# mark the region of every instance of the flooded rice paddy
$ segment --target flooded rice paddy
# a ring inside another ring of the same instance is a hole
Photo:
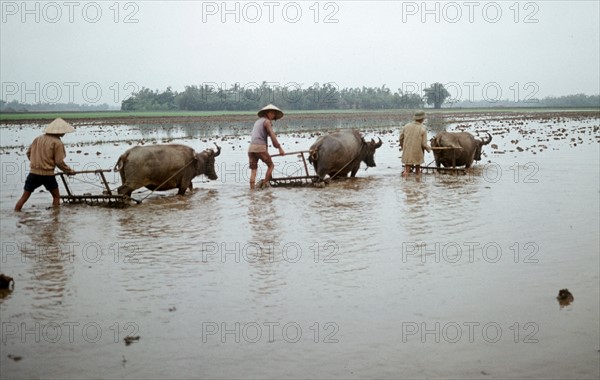
[[[402,178],[397,139],[405,118],[377,122],[334,120],[327,125],[283,119],[275,124],[286,152],[308,149],[318,135],[339,127],[357,127],[368,139],[380,137],[385,144],[376,152],[377,167],[359,171],[355,179],[334,182],[323,188],[279,188],[249,192],[247,160],[248,129],[226,123],[208,128],[186,125],[76,125],[78,132],[64,136],[68,163],[77,170],[110,169],[125,150],[138,144],[183,143],[200,150],[220,145],[223,149],[216,166],[219,180],[196,177],[193,192],[179,198],[174,191],[159,193],[141,189],[132,195],[144,202],[122,209],[74,204],[50,210],[51,198],[47,192],[35,192],[20,214],[13,211],[29,168],[25,148],[43,129],[36,125],[1,126],[1,272],[15,279],[14,291],[1,293],[0,376],[8,378],[596,378],[600,375],[599,172],[600,115],[596,112],[464,114],[430,121],[429,138],[442,129],[492,133],[493,141],[485,147],[483,159],[467,175],[431,174]],[[276,159],[276,176],[297,176],[305,170],[299,157],[292,155]],[[98,179],[92,174],[70,178],[70,185],[78,192],[102,193]],[[565,287],[575,296],[570,305],[560,305],[555,296]],[[112,188],[121,184],[117,174],[107,173]]]

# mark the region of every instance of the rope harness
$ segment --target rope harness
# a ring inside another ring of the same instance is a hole
[[[343,170],[351,163],[357,159],[360,155],[360,152],[358,155],[353,158],[347,163],[339,170],[332,176],[331,175],[330,179],[333,179]]]
[[[192,160],[168,178],[162,183],[153,190],[138,202],[141,202],[151,195],[163,185],[166,183],[178,174],[193,162],[195,161],[193,160]]]

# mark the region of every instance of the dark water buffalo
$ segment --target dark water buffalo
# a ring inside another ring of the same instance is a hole
[[[309,162],[313,165],[318,176],[321,182],[327,174],[332,178],[337,177],[346,177],[350,171],[352,178],[356,175],[362,161],[366,163],[368,167],[375,167],[374,155],[377,148],[381,147],[382,143],[381,138],[377,143],[373,139],[367,143],[357,130],[343,130],[319,137],[315,143],[310,148]]]
[[[218,178],[215,172],[215,159],[220,153],[221,148],[217,145],[217,151],[209,149],[197,154],[193,148],[178,144],[164,144],[166,145],[138,146],[130,149],[120,156],[115,167],[120,173],[122,184],[117,190],[119,194],[130,196],[134,190],[143,187],[153,190],[163,191],[178,188],[178,194],[183,196],[188,188],[192,190],[192,179],[198,175],[205,174],[211,181]]]
[[[465,168],[470,168],[474,160],[477,161],[481,160],[482,147],[490,143],[492,139],[491,135],[487,132],[488,138],[479,140],[474,138],[469,132],[448,132],[444,131],[439,133],[434,137],[430,141],[432,148],[439,147],[444,147],[463,148],[454,150],[456,166],[465,166]],[[452,167],[453,149],[443,150],[433,149],[434,157],[438,168],[441,164],[445,167]]]

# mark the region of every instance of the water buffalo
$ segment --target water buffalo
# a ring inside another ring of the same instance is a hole
[[[331,178],[343,176],[346,177],[350,171],[352,178],[356,175],[362,161],[366,163],[368,167],[375,167],[374,155],[377,148],[381,147],[382,143],[381,138],[377,143],[373,139],[367,143],[357,130],[343,130],[319,137],[315,143],[310,148],[309,161],[314,167],[321,182],[327,174]]]
[[[451,149],[445,150],[433,149],[436,166],[444,165],[444,167],[451,167],[452,163],[453,153],[455,156],[455,165],[470,168],[474,160],[477,161],[481,160],[482,146],[490,143],[492,139],[491,135],[487,132],[488,138],[479,140],[474,138],[469,132],[450,132],[442,131],[430,140],[432,148],[441,147],[445,147],[462,148],[460,149]]]
[[[221,148],[217,145],[217,151],[209,149],[197,154],[193,148],[178,144],[164,144],[166,145],[142,146],[133,147],[120,156],[114,169],[120,172],[122,184],[116,192],[130,196],[132,192],[141,187],[145,187],[151,190],[163,191],[178,188],[178,194],[183,196],[188,188],[192,190],[192,179],[198,175],[205,174],[211,181],[218,178],[215,172],[215,159],[220,153]]]

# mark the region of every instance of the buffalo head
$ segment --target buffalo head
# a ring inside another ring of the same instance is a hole
[[[488,136],[487,140],[484,138],[480,140],[475,139],[476,147],[474,155],[474,160],[476,161],[480,161],[481,159],[482,147],[485,145],[489,144],[492,140],[492,136],[488,133],[486,132]]]
[[[221,149],[215,142],[217,149],[215,152],[213,149],[206,149],[205,151],[196,154],[196,175],[204,174],[211,180],[217,180],[218,178],[215,169],[215,158],[220,155]]]
[[[376,162],[375,164],[374,156],[376,149],[377,149],[382,146],[383,142],[380,138],[377,139],[380,141],[376,142],[373,138],[370,142],[366,142],[363,140],[364,144],[363,145],[365,148],[365,152],[363,160],[366,163],[367,167],[376,167]]]

